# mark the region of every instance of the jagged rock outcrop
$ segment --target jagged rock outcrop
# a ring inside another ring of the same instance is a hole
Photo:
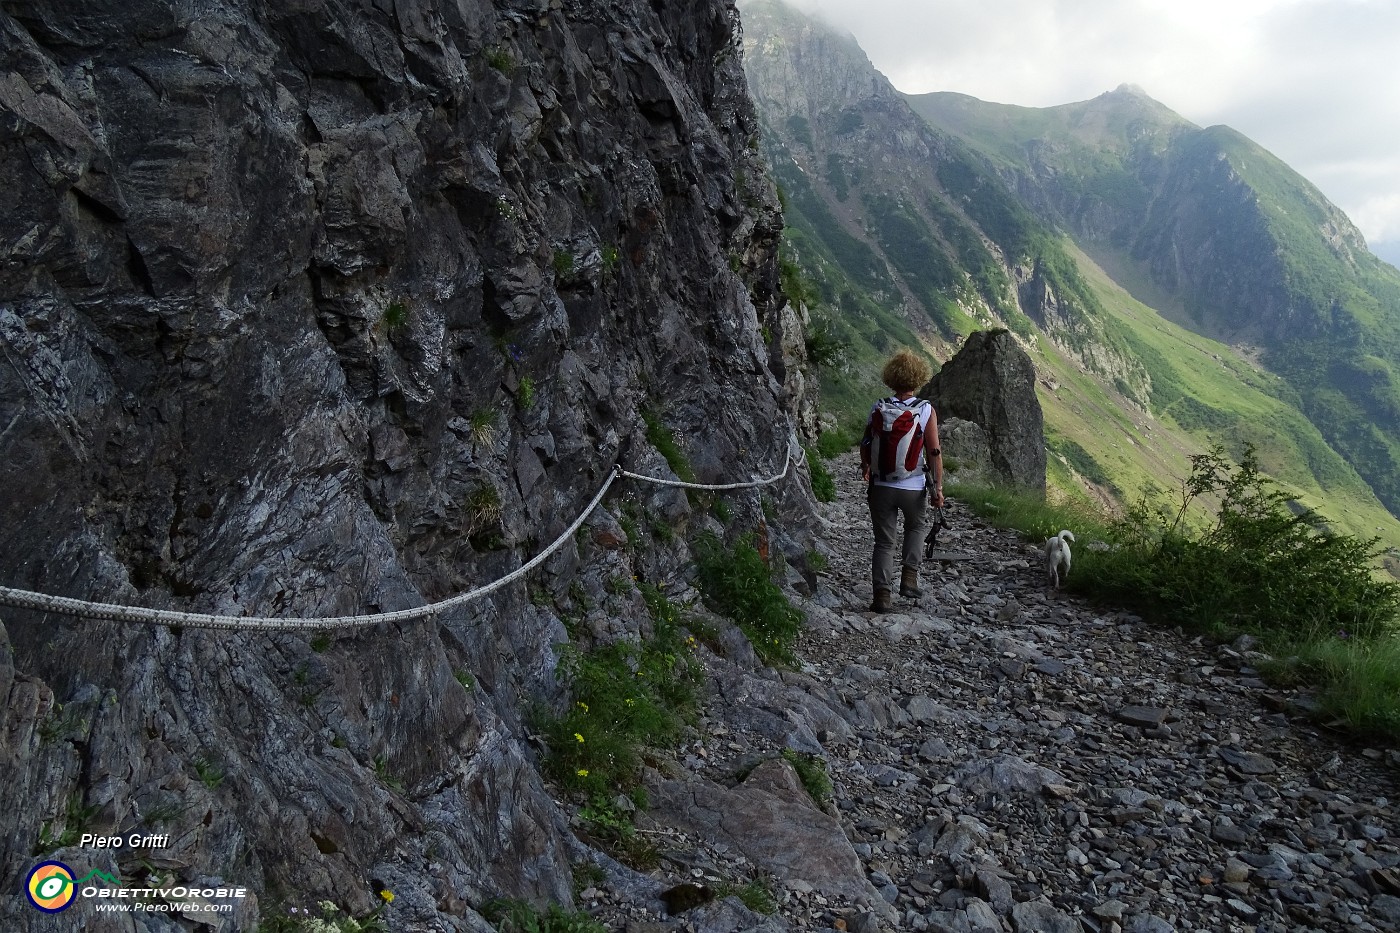
[[[1046,488],[1046,462],[1043,413],[1035,392],[1035,366],[1008,330],[974,332],[918,395],[932,401],[941,419],[960,419],[979,425],[985,435],[992,473],[1002,481],[1043,493]],[[976,441],[970,441],[969,450],[976,448]]]
[[[642,425],[646,413],[672,433],[700,480],[734,481],[778,472],[810,404],[802,389],[800,347],[777,285],[778,199],[752,144],[758,130],[744,86],[733,6],[719,0],[681,6],[548,0],[309,4],[15,3],[1,6],[0,178],[12,205],[0,220],[0,583],[63,595],[235,615],[337,615],[417,606],[498,578],[561,534],[615,465],[670,475]],[[378,885],[394,891],[394,929],[481,929],[475,910],[490,895],[570,900],[569,827],[541,781],[521,722],[528,702],[556,697],[554,668],[567,614],[604,639],[646,626],[642,600],[608,591],[608,580],[681,574],[689,561],[682,534],[626,550],[615,545],[621,504],[654,525],[684,532],[693,518],[683,493],[649,487],[621,491],[528,582],[431,620],[310,637],[118,626],[6,610],[0,617],[14,649],[0,680],[7,782],[0,852],[12,892],[39,851],[136,880],[237,881],[258,893],[237,907],[244,927],[281,905],[328,898],[357,915],[379,905]],[[799,478],[768,493],[773,546],[801,555],[810,500]],[[159,852],[91,852],[70,845],[76,833],[168,832],[174,842]],[[755,497],[736,497],[732,528],[762,521]]]

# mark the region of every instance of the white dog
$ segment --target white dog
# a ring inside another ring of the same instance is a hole
[[[1062,575],[1067,578],[1071,568],[1071,561],[1072,557],[1070,543],[1074,541],[1074,535],[1068,530],[1061,530],[1059,534],[1046,540],[1044,547],[1047,574],[1048,578],[1055,588],[1059,588]]]

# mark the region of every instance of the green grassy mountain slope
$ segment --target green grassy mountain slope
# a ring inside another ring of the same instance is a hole
[[[1105,95],[1099,107],[1006,108],[955,95],[941,95],[938,126],[917,115],[853,43],[773,0],[744,2],[745,66],[763,125],[765,150],[784,196],[789,276],[825,338],[850,345],[844,358],[821,367],[824,406],[848,426],[859,422],[878,388],[878,362],[891,347],[918,342],[936,358],[946,358],[971,329],[1000,326],[1012,329],[1037,362],[1053,486],[1062,493],[1121,503],[1148,491],[1170,488],[1188,471],[1188,458],[1218,442],[1237,453],[1246,440],[1258,446],[1266,469],[1346,531],[1400,545],[1400,526],[1325,432],[1310,420],[1297,383],[1281,375],[1280,352],[1270,350],[1271,369],[1227,343],[1228,319],[1212,310],[1213,328],[1202,325],[1190,292],[1134,253],[1154,235],[1171,243],[1188,240],[1186,201],[1210,202],[1213,164],[1184,162],[1178,151],[1204,132],[1131,88]],[[1275,282],[1285,265],[1279,259],[1270,274],[1240,257],[1241,270],[1220,266],[1219,275]],[[1225,286],[1206,278],[1196,287],[1203,295]],[[1180,190],[1179,202],[1161,193]]]
[[[943,357],[973,330],[1005,325],[1030,342],[1046,322],[1053,322],[1053,340],[1068,357],[1146,403],[1146,374],[1093,306],[1094,300],[1057,233],[1018,201],[969,146],[921,121],[849,38],[835,35],[781,4],[760,0],[744,4],[745,64],[764,128],[763,145],[784,199],[789,260],[801,268],[807,303],[813,306],[816,330],[850,346],[843,365],[829,366],[822,377],[827,399],[846,420],[880,388],[871,373],[874,362],[895,345],[922,345]]]
[[[1190,329],[1256,355],[1285,381],[1282,393],[1355,468],[1391,512],[1400,512],[1400,274],[1371,254],[1355,226],[1310,183],[1262,148],[1228,127],[1197,128],[1135,89],[1121,88],[1092,100],[1040,110],[983,103],[961,95],[928,94],[908,98],[916,112],[981,152],[1040,218],[1066,231],[1134,294]]]

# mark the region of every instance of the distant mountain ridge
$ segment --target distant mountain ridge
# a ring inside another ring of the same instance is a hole
[[[1142,298],[1189,328],[1237,347],[1260,348],[1264,361],[1298,393],[1298,404],[1331,444],[1349,459],[1393,513],[1400,509],[1400,382],[1395,375],[1400,359],[1400,273],[1370,253],[1357,227],[1312,184],[1247,137],[1224,125],[1199,129],[1135,89],[1122,88],[1088,101],[1038,111],[974,102],[960,95],[926,94],[907,98],[920,115],[979,150],[1037,215],[1063,229]]]
[[[775,0],[743,2],[746,71],[764,130],[763,143],[785,203],[789,257],[807,280],[802,296],[819,323],[851,344],[844,363],[822,370],[826,407],[844,415],[874,386],[871,365],[888,346],[918,340],[940,358],[974,328],[1008,327],[1037,355],[1053,470],[1062,471],[1060,486],[1110,492],[1119,501],[1184,474],[1186,458],[1218,441],[1236,454],[1246,442],[1263,448],[1265,467],[1349,529],[1399,543],[1400,393],[1393,373],[1400,358],[1400,274],[1371,255],[1356,227],[1309,182],[1228,126],[1200,128],[1130,85],[1087,101],[1043,109],[991,104],[955,93],[902,96],[874,67],[855,41]]]

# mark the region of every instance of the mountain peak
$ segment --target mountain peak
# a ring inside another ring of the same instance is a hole
[[[1109,94],[1122,95],[1151,99],[1150,95],[1141,86],[1131,83],[1122,83]]]

